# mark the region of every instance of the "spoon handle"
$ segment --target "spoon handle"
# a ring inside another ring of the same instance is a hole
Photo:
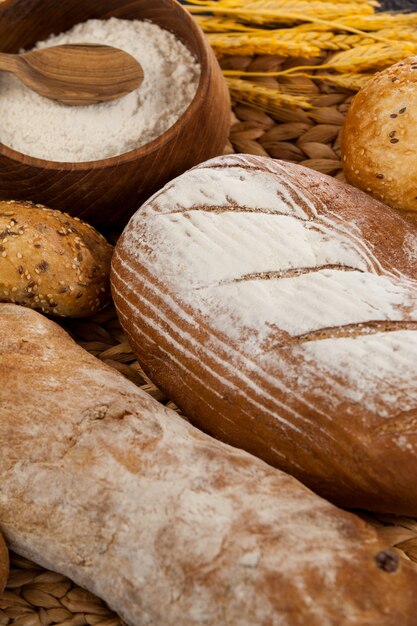
[[[4,53],[0,53],[0,71],[4,71],[13,73],[17,73],[20,63],[20,59],[18,55]]]

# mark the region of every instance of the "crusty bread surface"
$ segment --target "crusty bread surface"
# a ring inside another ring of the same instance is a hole
[[[343,130],[342,149],[343,171],[348,182],[371,194],[377,199],[395,208],[405,210],[413,217],[417,217],[417,142],[415,130],[417,125],[417,114],[415,103],[417,96],[417,55],[406,59],[376,74],[355,97],[347,113]]]
[[[1,384],[0,441],[0,526],[13,550],[67,576],[102,597],[131,626],[377,626],[413,626],[417,612],[417,570],[410,561],[403,560],[379,538],[376,528],[319,498],[291,477],[246,454],[206,436],[75,344],[61,328],[35,311],[5,303],[0,306],[0,370]]]
[[[56,316],[85,317],[95,313],[110,301],[109,277],[112,248],[94,228],[78,219],[55,210],[25,202],[0,201],[0,301],[20,304]]]
[[[318,493],[343,506],[417,516],[417,372],[417,224],[352,187],[303,167],[253,156],[233,155],[209,161],[180,176],[148,201],[131,220],[116,247],[112,265],[112,290],[119,317],[143,368],[194,423],[211,434],[241,448],[294,475]]]

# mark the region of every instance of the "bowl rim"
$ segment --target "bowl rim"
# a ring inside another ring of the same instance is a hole
[[[107,158],[80,162],[62,161],[55,161],[31,156],[16,150],[0,142],[0,155],[23,165],[45,170],[80,171],[97,170],[115,167],[149,156],[154,152],[158,151],[176,137],[198,110],[200,101],[207,92],[210,81],[210,65],[211,49],[202,31],[197,23],[183,6],[175,0],[168,0],[173,7],[183,13],[183,17],[187,20],[196,37],[199,58],[197,58],[200,65],[200,77],[196,92],[191,102],[175,123],[163,133],[150,142],[127,152]],[[13,4],[16,0],[3,0],[0,6],[0,11]],[[122,18],[126,19],[139,19],[137,18]],[[170,31],[175,35],[175,31]]]

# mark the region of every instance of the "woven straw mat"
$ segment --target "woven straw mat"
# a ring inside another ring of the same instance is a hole
[[[287,109],[273,115],[240,103],[234,103],[229,143],[224,152],[241,152],[292,161],[342,179],[340,156],[340,136],[344,117],[352,98],[352,93],[317,84],[308,78],[285,78],[287,87],[291,86],[293,93],[309,94],[314,107],[307,111]],[[12,553],[11,558],[11,572],[6,590],[0,597],[0,626],[49,626],[53,624],[64,626],[119,626],[122,621],[98,599],[63,576],[46,570]],[[137,362],[118,322],[114,308],[110,307],[93,317],[85,320],[67,320],[62,324],[80,345],[104,362],[116,369],[163,404],[176,408],[146,377]],[[379,526],[389,542],[405,557],[417,561],[417,519],[369,515],[367,519]],[[275,71],[295,65],[310,64],[312,60],[293,59],[289,61],[276,57],[239,57],[228,57],[223,63],[225,69],[243,69],[255,71]],[[262,82],[276,85],[275,78],[258,78]]]

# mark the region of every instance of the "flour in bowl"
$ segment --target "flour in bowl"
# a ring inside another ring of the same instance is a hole
[[[66,106],[40,96],[23,85],[17,78],[5,73],[0,74],[0,142],[16,150],[31,156],[61,162],[84,162],[118,155],[147,144],[169,129],[183,114],[195,96],[200,78],[200,66],[191,53],[175,35],[150,22],[112,18],[106,21],[92,20],[77,25],[67,32],[38,43],[35,48],[43,48],[54,45],[81,43],[93,43],[109,45],[125,50],[138,60],[144,71],[144,81],[137,90],[113,102],[77,107]]]

